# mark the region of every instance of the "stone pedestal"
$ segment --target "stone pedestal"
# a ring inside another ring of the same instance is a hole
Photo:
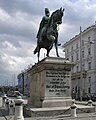
[[[69,63],[69,61],[63,58],[47,57],[38,63],[33,66],[32,67],[28,72],[29,72],[31,77],[30,86],[30,93],[29,104],[33,107],[37,108],[42,107],[59,107],[70,106],[72,104],[71,93],[71,66],[72,68],[73,64]]]

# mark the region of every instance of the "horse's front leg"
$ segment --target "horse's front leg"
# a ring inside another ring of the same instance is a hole
[[[38,58],[38,62],[39,62],[40,50],[39,48],[37,56]]]
[[[58,48],[58,42],[55,42],[56,53],[57,57],[59,57]]]

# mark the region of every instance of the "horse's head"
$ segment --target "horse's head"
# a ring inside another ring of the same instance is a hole
[[[53,18],[53,22],[55,22],[57,24],[61,24],[62,22],[62,20],[64,9],[61,8],[59,9],[54,12],[53,12],[52,16]]]

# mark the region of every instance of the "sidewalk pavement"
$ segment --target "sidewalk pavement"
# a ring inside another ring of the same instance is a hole
[[[0,117],[0,120],[14,120],[14,117],[12,116],[9,117],[9,116],[5,118],[4,117]]]
[[[9,117],[8,112],[8,111],[3,108],[0,108],[0,120],[14,120],[14,116],[12,115],[13,116],[10,115]]]
[[[96,112],[92,113],[89,113],[77,114],[77,117],[70,117],[70,115],[61,115],[53,116],[49,117],[51,116],[43,117],[33,117],[27,118],[29,117],[24,118],[24,120],[96,120]],[[14,120],[14,116],[12,115],[13,116],[9,115],[8,116],[8,111],[3,108],[0,108],[0,120]]]

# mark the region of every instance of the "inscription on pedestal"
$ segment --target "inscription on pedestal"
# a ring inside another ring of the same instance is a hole
[[[70,76],[70,72],[69,71],[65,71],[51,70],[46,70],[46,76],[45,91],[45,96],[50,97],[69,97],[70,95],[70,78],[71,80]]]

